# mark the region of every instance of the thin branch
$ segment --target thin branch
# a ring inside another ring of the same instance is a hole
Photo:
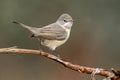
[[[99,75],[111,78],[111,80],[116,80],[120,77],[114,74],[114,73],[104,69],[100,68],[94,68],[82,66],[73,64],[67,61],[63,60],[56,56],[53,56],[55,55],[42,51],[38,50],[24,49],[20,49],[15,47],[11,47],[9,48],[2,48],[0,49],[0,53],[20,53],[33,54],[40,55],[48,58],[58,62],[68,68],[78,72],[83,73],[91,74],[96,71],[97,71],[96,74]]]

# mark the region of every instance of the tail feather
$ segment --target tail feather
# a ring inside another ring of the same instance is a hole
[[[17,24],[28,30],[34,34],[36,33],[36,28],[35,27],[31,27],[19,22],[15,21],[12,22],[15,24]]]

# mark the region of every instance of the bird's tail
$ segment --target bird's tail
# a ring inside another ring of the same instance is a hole
[[[16,24],[17,24],[28,30],[34,34],[36,33],[36,28],[35,27],[31,27],[19,22],[15,21],[12,22]]]

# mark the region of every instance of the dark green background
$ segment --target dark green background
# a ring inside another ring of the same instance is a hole
[[[120,13],[120,0],[0,0],[0,46],[1,48],[6,47],[17,46],[21,48],[39,49],[38,48],[38,44],[36,40],[32,38],[30,38],[31,33],[30,35],[29,31],[25,30],[19,26],[12,23],[13,20],[16,20],[25,23],[25,24],[37,27],[41,27],[47,25],[56,21],[56,20],[61,14],[66,13],[70,14],[73,18],[74,20],[74,24],[72,28],[71,35],[68,41],[63,45],[57,48],[56,51],[62,58],[69,61],[79,65],[109,69],[113,67],[113,68],[118,69],[120,68]],[[0,80],[90,80],[90,75],[79,73],[76,72],[71,70],[64,67],[58,63],[51,60],[43,57],[42,56],[27,54],[17,54],[13,53],[11,54],[0,54]],[[100,78],[102,77],[97,77]]]

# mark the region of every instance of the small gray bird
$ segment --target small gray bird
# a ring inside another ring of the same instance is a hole
[[[59,46],[65,43],[68,39],[70,35],[71,28],[73,24],[73,20],[71,16],[68,14],[62,14],[57,20],[56,22],[49,25],[45,26],[41,28],[39,28],[28,26],[22,23],[14,21],[13,23],[18,24],[24,28],[25,28],[31,32],[33,34],[32,37],[35,37],[40,40],[41,45],[45,46],[52,50],[54,50]]]

